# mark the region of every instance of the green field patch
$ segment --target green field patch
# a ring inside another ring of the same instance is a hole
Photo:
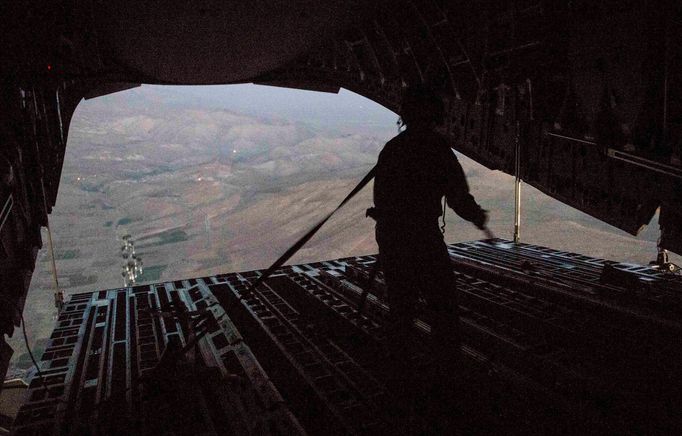
[[[95,192],[99,193],[104,192],[103,190],[103,186],[100,184],[95,184],[81,183],[80,185],[80,189],[87,192]]]
[[[130,224],[133,220],[132,219],[128,217],[125,217],[118,220],[117,222],[117,226]]]
[[[165,231],[154,237],[154,241],[149,243],[136,245],[138,249],[153,247],[185,241],[189,239],[187,234],[184,230],[176,229]]]
[[[70,287],[74,287],[90,285],[97,283],[98,279],[98,275],[90,275],[86,276],[79,272],[77,273],[67,274],[66,276],[69,280]]]
[[[127,178],[137,181],[139,181],[147,177],[151,177],[165,173],[174,171],[173,167],[167,165],[163,165],[146,172],[142,172],[138,171],[126,174]]]
[[[76,258],[80,255],[80,250],[76,249],[72,249],[74,250],[58,250],[55,255],[56,259],[61,260],[68,260]]]
[[[49,338],[38,338],[32,347],[32,351],[35,356],[39,361],[49,341]],[[29,352],[25,352],[18,357],[17,356],[14,366],[21,369],[30,369],[33,365]]]
[[[143,267],[143,274],[138,278],[137,282],[140,283],[151,282],[155,282],[159,281],[162,273],[167,267],[167,265],[155,265],[157,266]]]
[[[104,227],[111,227],[113,225],[113,221],[107,221],[104,225]]]
[[[178,229],[163,233],[159,236],[161,240],[159,245],[174,243],[184,241],[188,239],[186,231],[181,230]]]

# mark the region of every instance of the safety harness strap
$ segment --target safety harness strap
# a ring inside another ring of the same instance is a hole
[[[332,212],[330,213],[313,227],[272,264],[244,293],[241,298],[245,297],[252,293],[257,287],[269,278],[271,274],[277,270],[305,245],[330,218],[349,201],[369,183],[374,178],[376,167],[373,167],[369,172]]]

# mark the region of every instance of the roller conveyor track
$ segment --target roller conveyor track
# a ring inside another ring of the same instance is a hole
[[[502,274],[498,276],[495,269],[487,262],[480,267],[466,270],[472,273],[484,271],[480,276],[499,278],[498,285],[464,273],[456,273],[462,315],[464,341],[489,354],[494,359],[512,368],[518,369],[552,389],[574,399],[591,398],[591,408],[623,408],[619,419],[645,426],[646,415],[638,405],[644,402],[658,405],[650,407],[666,409],[679,393],[677,387],[658,396],[657,389],[679,375],[679,352],[673,335],[682,331],[677,323],[661,323],[656,319],[643,319],[625,307],[609,307],[609,311],[616,311],[618,316],[601,316],[601,311],[587,311],[583,302],[566,294],[559,298],[539,298],[543,293],[536,290],[526,282],[514,285]],[[350,281],[361,285],[367,278],[373,260],[356,261],[349,258]],[[603,265],[603,261],[569,253],[559,253],[562,258],[575,258],[587,265]],[[646,267],[629,266],[645,277],[661,280],[661,274]],[[665,425],[676,426],[675,419],[668,414]],[[564,369],[568,377],[561,377],[562,371],[551,371],[552,367]],[[518,360],[518,350],[522,350],[526,360]],[[348,287],[338,286],[337,290],[348,294]],[[532,347],[524,349],[530,335]],[[465,259],[472,264],[476,262],[472,256]],[[500,264],[506,269],[511,267],[498,259]],[[376,299],[370,298],[371,305],[378,303]],[[591,267],[597,279],[596,267]],[[545,294],[549,297],[556,296],[550,292]],[[508,346],[499,348],[499,343]]]
[[[614,263],[615,267],[630,274],[624,284],[600,284],[601,272],[606,261],[522,243],[517,247],[508,241],[496,240],[456,244],[449,247],[455,269],[489,280],[514,290],[523,289],[522,296],[529,302],[539,299],[568,308],[573,312],[569,318],[559,316],[555,321],[582,332],[583,338],[606,338],[607,349],[612,343],[609,338],[618,337],[620,342],[631,341],[631,345],[655,355],[662,349],[670,348],[676,341],[682,328],[679,312],[682,305],[670,303],[671,298],[676,300],[682,296],[682,279],[666,276],[648,267]],[[577,265],[581,265],[587,279],[575,280],[570,275]],[[665,304],[652,298],[661,294],[661,289],[673,297],[667,299]],[[543,270],[549,262],[552,272]]]
[[[585,341],[592,347],[606,347],[610,341],[609,337],[623,333],[614,325],[609,325],[603,319],[593,317],[571,304],[565,305],[493,283],[462,273],[456,272],[460,302],[466,311],[484,314],[502,324],[517,330],[531,332],[543,339],[533,341],[541,343],[549,341],[570,349],[573,354],[586,347]],[[367,279],[368,265],[352,262],[348,270],[355,272],[350,275],[355,284]],[[584,329],[591,329],[590,334],[585,336],[581,341],[575,341],[573,337],[584,333]],[[358,271],[366,274],[357,280]],[[628,340],[627,334],[623,340]]]
[[[78,435],[151,435],[172,433],[178,435],[215,435],[227,432],[238,434],[306,434],[276,389],[270,381],[238,330],[225,313],[207,287],[193,279],[189,285],[187,281],[73,295],[60,315],[57,326],[40,361],[41,371],[49,388],[47,395],[41,379],[35,376],[30,384],[28,400],[22,407],[12,429],[16,436]],[[188,338],[193,335],[180,315],[183,310],[201,318],[206,329],[189,353],[193,357],[181,356],[171,359],[168,354],[188,344]]]
[[[568,367],[557,359],[562,350],[554,349],[542,344],[530,344],[528,335],[471,310],[461,306],[463,334],[465,341],[462,351],[468,362],[475,365],[480,369],[484,367],[501,377],[504,381],[496,380],[514,392],[506,392],[510,396],[506,399],[496,398],[499,402],[513,401],[517,406],[512,406],[508,403],[503,407],[528,409],[523,412],[515,409],[514,413],[527,413],[535,419],[540,419],[543,412],[528,403],[528,398],[543,398],[547,407],[555,413],[564,414],[563,420],[571,421],[570,417],[575,411],[575,404],[571,404],[555,392],[558,385],[569,387],[578,384],[587,384],[585,378],[575,372],[575,366]],[[318,276],[322,278],[325,284],[349,301],[359,302],[360,293],[355,289],[345,286],[345,279],[321,271]],[[388,306],[375,297],[367,300],[366,313],[380,324],[384,323],[388,314]],[[427,337],[430,330],[427,322],[419,321],[414,325],[418,332]],[[596,416],[590,416],[588,421],[597,427],[606,425]],[[358,270],[367,272],[367,265],[361,266],[350,259],[349,264]],[[537,431],[540,426],[537,422],[537,426],[526,427],[524,431]],[[428,348],[417,351],[422,357],[429,354]],[[559,408],[563,412],[558,412],[555,408]],[[569,425],[579,425],[575,422]]]
[[[682,313],[682,283],[678,280],[668,280],[664,274],[647,266],[612,262],[602,259],[591,258],[586,256],[523,243],[515,244],[510,241],[496,239],[490,240],[453,244],[448,247],[453,261],[468,264],[473,263],[485,267],[490,266],[516,272],[521,272],[548,280],[594,297],[615,301],[638,308],[650,308],[662,312],[672,312],[674,317]],[[625,286],[615,283],[603,283],[602,272],[607,263],[630,277],[634,286]]]
[[[370,434],[386,424],[381,422],[376,403],[381,401],[383,390],[380,384],[357,363],[319,328],[314,324],[315,320],[311,317],[294,309],[293,305],[283,299],[273,288],[272,284],[263,285],[253,291],[253,295],[242,295],[250,283],[248,279],[239,275],[237,280],[228,280],[226,284],[212,286],[212,290],[225,305],[232,308],[238,305],[251,316],[251,323],[257,322],[261,330],[269,336],[270,342],[276,346],[287,361],[319,399],[327,405],[332,415],[347,432],[361,434]],[[314,423],[315,427],[325,428],[324,423]],[[228,309],[229,314],[238,309]],[[276,283],[278,277],[272,277]],[[235,315],[240,320],[243,316]]]
[[[390,310],[386,302],[386,287],[380,270],[369,285],[376,256],[361,256],[283,267],[251,294],[245,292],[262,271],[234,273],[73,296],[63,312],[42,361],[46,381],[53,387],[47,396],[39,379],[32,380],[30,400],[21,410],[16,435],[51,434],[45,431],[92,421],[101,434],[128,421],[126,432],[144,434],[159,428],[173,428],[182,435],[191,419],[203,422],[200,434],[219,434],[226,429],[235,434],[303,434],[397,434],[396,411],[412,398],[395,394],[387,369],[393,364],[384,330]],[[465,431],[541,434],[679,432],[680,387],[670,380],[680,380],[678,340],[682,329],[669,310],[659,310],[652,303],[641,309],[636,304],[657,292],[676,293],[680,284],[646,267],[615,265],[632,273],[624,283],[602,283],[601,271],[607,261],[530,245],[511,247],[507,241],[495,240],[450,245],[459,302],[463,342],[461,370],[452,375],[458,385],[448,405]],[[196,316],[208,316],[205,336],[199,341],[198,368],[188,360],[166,376],[165,388],[155,394],[154,383],[136,383],[138,377],[157,373],[164,349],[172,343],[183,347],[189,340],[187,325],[172,307],[185,307]],[[434,364],[428,313],[423,307],[414,326],[416,338],[402,342],[400,359],[419,369],[418,381],[426,392],[437,384],[430,367]],[[160,416],[193,397],[192,406],[167,421]],[[124,401],[100,410],[98,401]],[[191,412],[203,418],[182,418]],[[357,305],[367,296],[361,313]],[[92,353],[102,343],[104,352]]]

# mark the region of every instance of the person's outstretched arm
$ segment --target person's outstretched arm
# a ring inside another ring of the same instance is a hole
[[[466,220],[471,222],[480,229],[483,230],[487,221],[487,214],[476,202],[474,198],[470,193],[465,174],[454,153],[450,149],[447,151],[446,166],[446,178],[447,182],[446,191],[446,199],[448,206],[454,210],[459,216]]]

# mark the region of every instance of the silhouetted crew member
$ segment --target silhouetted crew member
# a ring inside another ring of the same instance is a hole
[[[376,238],[379,248],[381,265],[387,285],[392,326],[389,331],[389,342],[403,342],[409,336],[416,313],[416,303],[421,294],[434,317],[431,321],[433,338],[438,352],[439,367],[457,354],[459,349],[459,327],[455,289],[455,280],[449,255],[437,221],[443,212],[441,202],[444,195],[449,206],[460,216],[483,230],[487,219],[485,211],[476,203],[469,190],[463,170],[445,138],[433,129],[444,122],[444,104],[433,92],[424,88],[410,88],[405,92],[400,114],[407,129],[388,142],[379,155],[374,185],[374,206],[367,213],[376,220]]]

